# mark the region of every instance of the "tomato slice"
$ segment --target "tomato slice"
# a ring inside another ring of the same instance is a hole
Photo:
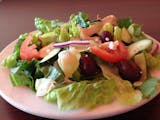
[[[111,41],[110,42],[106,42],[104,43],[99,46],[94,46],[90,48],[90,51],[97,56],[105,61],[110,62],[114,62],[112,63],[118,62],[124,59],[127,59],[128,55],[128,50],[125,45],[121,42],[120,41],[116,41],[116,43]],[[112,44],[113,42],[115,46],[116,45],[116,48],[112,49],[110,48],[110,44],[112,42]]]
[[[28,36],[23,42],[20,48],[20,58],[23,60],[32,60],[33,58],[38,59],[40,58],[39,53],[36,48],[38,47],[34,44],[33,45],[29,45],[33,39],[33,37],[32,36]]]

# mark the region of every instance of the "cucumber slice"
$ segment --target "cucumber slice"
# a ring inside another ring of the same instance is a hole
[[[152,45],[152,40],[148,39],[144,39],[139,41],[138,41],[128,46],[129,56],[129,58],[131,58],[136,54],[148,48]]]
[[[39,62],[41,63],[46,62],[48,60],[52,58],[59,53],[61,49],[60,48],[56,48],[54,49],[46,56]]]

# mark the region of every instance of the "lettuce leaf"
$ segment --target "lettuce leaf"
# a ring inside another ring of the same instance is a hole
[[[33,78],[31,77],[33,76],[28,75],[23,71],[19,71],[15,73],[11,73],[10,76],[11,81],[13,86],[29,86],[30,89],[34,91],[35,91],[34,82]]]
[[[23,33],[25,34],[21,34],[18,39],[18,41],[15,46],[14,49],[13,53],[17,56],[18,59],[20,56],[20,47],[23,41],[27,38],[29,34],[27,33]]]
[[[127,30],[128,30],[128,31],[132,37],[132,40],[135,41],[140,41],[138,40],[146,39],[147,38],[142,30],[141,25],[133,23],[133,24],[130,25]]]
[[[139,88],[143,94],[145,98],[148,98],[152,96],[156,93],[157,89],[156,90],[158,83],[158,79],[151,77],[153,78],[149,78],[145,81],[144,82]]]
[[[35,23],[35,27],[40,31],[43,33],[51,32],[55,29],[53,28],[59,27],[62,23],[60,21],[56,20],[51,20],[51,21],[43,19],[39,17],[35,17],[34,21]]]
[[[76,24],[70,23],[69,32],[70,36],[74,38],[78,38],[80,36],[80,32]]]
[[[1,63],[3,67],[8,68],[12,68],[17,66],[17,58],[16,54],[12,54],[8,56],[1,62],[3,63]]]
[[[11,69],[10,78],[12,82],[13,86],[28,86],[33,90],[35,90],[34,86],[35,82],[36,77],[35,79],[36,64],[39,62],[37,60],[27,61],[23,60],[19,60],[17,64],[17,67]]]
[[[28,33],[24,33],[26,34],[21,34],[18,39],[18,42],[15,44],[14,49],[12,54],[8,56],[4,59],[3,60],[1,64],[3,64],[1,65],[7,68],[12,68],[17,66],[18,61],[17,60],[19,59],[20,55],[20,47],[22,43],[26,38],[28,35]]]
[[[104,62],[100,62],[98,63],[101,69],[104,76],[109,79],[114,79],[116,84],[116,91],[115,89],[116,98],[120,103],[128,105],[134,105],[138,103],[142,100],[142,95],[136,90],[135,90],[130,82],[126,80],[124,80],[117,75],[117,74],[113,72],[113,68],[108,66],[109,65],[102,63]]]
[[[88,21],[89,23],[89,19],[88,14],[81,12],[80,12],[76,15],[72,14],[70,17],[70,21],[71,21],[77,25],[78,24],[80,24],[81,27],[87,28],[89,25]]]
[[[58,105],[59,110],[63,111],[66,110],[71,110],[80,108],[85,107],[86,109],[90,109],[95,107],[98,105],[107,104],[113,101],[114,97],[114,94],[115,84],[114,80],[100,80],[102,81],[94,82],[88,81],[74,82],[71,84],[64,87],[59,88],[52,91],[47,95],[45,97],[46,100],[50,102],[56,102]]]
[[[69,31],[68,33],[69,25],[67,24],[63,24],[65,25],[62,25],[60,29],[59,40],[60,42],[64,42],[69,40],[70,38]]]
[[[150,70],[156,69],[160,69],[160,61],[158,53],[157,56],[153,56],[150,54],[146,52],[144,52],[145,58],[146,58],[147,68]]]
[[[120,28],[124,28],[122,27],[128,28],[133,22],[132,18],[128,17],[129,18],[122,18],[118,20],[118,24]]]

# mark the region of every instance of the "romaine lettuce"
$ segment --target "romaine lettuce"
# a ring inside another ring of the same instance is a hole
[[[87,109],[90,109],[95,107],[98,105],[107,104],[112,102],[114,98],[115,85],[115,81],[110,79],[111,80],[105,80],[106,79],[96,82],[87,81],[75,82],[71,83],[73,84],[67,85],[67,86],[52,90],[49,94],[45,96],[45,99],[50,102],[57,102],[59,110],[63,111],[65,110],[69,110],[76,109],[84,107]]]
[[[109,79],[114,79],[116,84],[116,91],[115,89],[116,98],[119,102],[125,104],[130,105],[134,105],[138,103],[142,100],[142,94],[141,96],[140,92],[138,92],[135,90],[130,82],[126,80],[122,80],[118,75],[112,72],[113,70],[113,68],[106,66],[108,65],[101,62],[99,62],[99,65],[101,69],[104,76]]]
[[[156,69],[160,69],[160,61],[158,53],[156,58],[156,56],[152,56],[152,55],[146,52],[144,52],[145,58],[146,58],[147,68],[150,70]]]
[[[17,65],[17,58],[16,54],[12,54],[8,56],[1,62],[3,63],[1,63],[3,67],[10,68],[16,67]]]
[[[122,27],[128,28],[133,22],[132,18],[128,17],[129,18],[122,18],[118,20],[118,24],[120,28],[124,28]]]
[[[11,81],[13,86],[29,86],[30,89],[34,91],[35,91],[34,82],[33,78],[31,77],[33,76],[28,75],[23,71],[19,71],[15,73],[11,73],[10,76]]]
[[[89,22],[88,24],[89,20],[88,14],[81,12],[80,12],[76,15],[72,14],[70,17],[70,21],[71,21],[76,24],[80,24],[80,26],[85,28],[89,26]]]
[[[22,43],[26,38],[28,35],[28,33],[24,33],[26,34],[21,34],[18,39],[18,42],[15,44],[14,49],[12,54],[8,56],[3,60],[1,64],[5,67],[7,68],[11,68],[16,67],[18,62],[16,61],[19,59],[20,55],[20,47]]]
[[[158,79],[154,78],[149,78],[145,81],[144,82],[139,88],[143,94],[145,98],[148,98],[154,95],[156,92],[157,91]]]
[[[57,20],[53,20],[51,21],[43,19],[39,17],[35,17],[34,21],[35,23],[35,27],[40,31],[43,33],[51,32],[55,29],[53,28],[59,27],[62,23]]]

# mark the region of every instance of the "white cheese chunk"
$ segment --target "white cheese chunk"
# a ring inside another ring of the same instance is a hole
[[[36,79],[35,86],[36,92],[36,96],[43,96],[50,92],[54,87],[55,89],[55,83],[57,83],[53,80],[45,78],[39,78],[41,79]]]
[[[114,41],[116,42],[111,41],[110,43],[109,41],[109,49],[113,50],[117,50],[118,45],[119,45],[118,41]]]

